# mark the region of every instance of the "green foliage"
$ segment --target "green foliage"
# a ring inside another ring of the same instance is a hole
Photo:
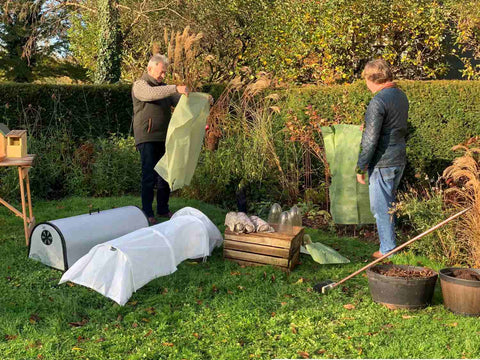
[[[140,189],[141,175],[141,166],[139,153],[135,151],[135,142],[133,137],[124,138],[119,136],[112,136],[107,139],[99,139],[96,145],[92,168],[91,183],[92,195],[99,196],[121,195],[130,193],[138,193]]]
[[[0,4],[0,56],[0,69],[5,80],[20,82],[31,82],[44,77],[41,65],[55,60],[55,56],[51,56],[57,51],[66,51],[65,35],[66,23],[65,18],[66,14],[64,8],[58,7],[58,0],[2,0]]]
[[[396,215],[399,219],[400,228],[410,229],[407,233],[400,233],[400,240],[407,240],[429,229],[452,215],[444,209],[444,200],[443,193],[436,188],[427,187],[421,191],[411,188],[404,192],[399,193],[397,197],[396,211]],[[451,223],[414,243],[408,247],[418,255],[444,262],[450,265],[465,263],[467,251],[460,246],[456,238],[454,225]]]
[[[110,83],[115,83],[120,80],[121,72],[121,51],[122,51],[118,9],[118,0],[97,0],[97,7],[99,23],[98,42],[98,48],[97,63],[95,75],[95,83],[99,84]]]
[[[469,1],[461,1],[463,2],[452,1],[452,5],[454,22],[456,26],[455,31],[456,44],[460,48],[460,52],[459,56],[464,65],[463,76],[468,79],[480,79],[480,8],[477,0],[471,0]]]
[[[245,52],[246,62],[258,68],[264,68],[289,81],[331,83],[358,78],[366,62],[374,57],[382,57],[390,63],[398,76],[411,79],[422,78],[435,78],[446,71],[445,57],[448,53],[445,38],[448,28],[445,10],[441,4],[425,0],[396,0],[387,2],[379,0],[332,0],[299,2],[295,0],[276,2],[265,16],[265,28],[252,47]]]

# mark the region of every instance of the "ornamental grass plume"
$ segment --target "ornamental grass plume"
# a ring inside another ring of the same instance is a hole
[[[449,187],[445,192],[445,196],[446,204],[456,208],[464,208],[471,207],[473,208],[460,218],[457,229],[457,236],[458,241],[464,243],[469,252],[472,267],[480,267],[480,161],[480,137],[475,137],[470,139],[465,143],[453,147],[452,150],[457,151],[462,151],[463,155],[455,159],[452,165],[444,170],[443,177]]]

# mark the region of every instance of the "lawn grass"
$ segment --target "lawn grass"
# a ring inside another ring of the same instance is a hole
[[[216,249],[206,263],[184,261],[174,274],[154,280],[134,294],[127,305],[123,307],[93,291],[81,286],[57,285],[62,273],[27,258],[22,222],[2,207],[0,215],[0,359],[238,359],[313,358],[480,358],[480,332],[477,318],[458,316],[444,309],[438,283],[432,307],[417,311],[398,310],[392,311],[372,302],[366,277],[360,275],[325,296],[311,291],[316,282],[327,279],[339,280],[364,265],[378,246],[351,238],[342,238],[316,230],[306,229],[313,239],[335,247],[353,262],[345,265],[319,265],[303,254],[299,266],[289,275],[271,267],[242,267],[222,259],[222,249]],[[56,201],[35,201],[34,210],[38,222],[87,213],[90,207],[105,209],[128,205],[141,205],[138,197],[116,198],[72,198]],[[223,230],[224,210],[197,201],[174,198],[170,202],[173,211],[185,206],[193,206],[204,212]],[[395,257],[393,262],[428,265],[437,270],[443,266],[408,254]]]

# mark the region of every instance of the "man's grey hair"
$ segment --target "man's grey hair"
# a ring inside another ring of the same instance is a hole
[[[148,64],[147,68],[150,67],[154,67],[158,65],[159,63],[163,63],[167,68],[169,64],[168,58],[164,55],[160,54],[157,53],[152,56],[149,61]]]

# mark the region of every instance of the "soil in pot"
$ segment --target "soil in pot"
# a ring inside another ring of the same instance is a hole
[[[469,269],[454,269],[449,272],[447,272],[444,274],[458,279],[459,279],[475,281],[480,281],[480,274],[477,273]]]
[[[476,269],[460,268],[448,268],[440,270],[440,275],[443,298],[445,307],[455,313],[471,316],[480,316],[480,270]]]
[[[437,278],[437,273],[429,268],[400,265],[393,265],[377,265],[367,270],[369,285],[373,300],[384,305],[390,309],[418,309],[423,308],[431,303]]]
[[[371,270],[382,275],[394,277],[409,278],[426,278],[434,276],[435,272],[432,270],[427,268],[423,268],[419,270],[407,268],[396,266],[392,266],[388,268],[375,267]]]

